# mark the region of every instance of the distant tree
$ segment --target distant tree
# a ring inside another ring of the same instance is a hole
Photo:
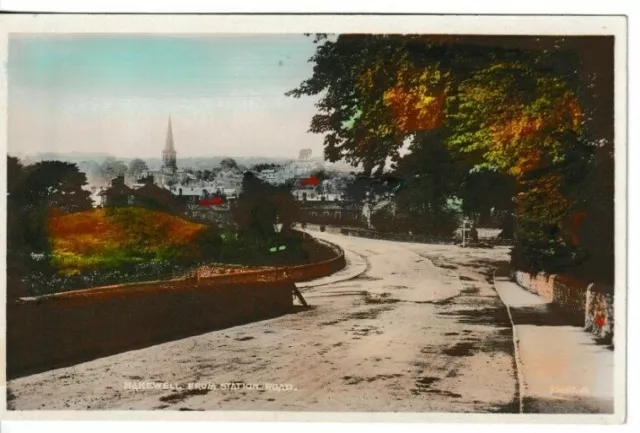
[[[206,181],[210,181],[215,179],[215,174],[210,170],[206,169],[202,171],[202,177],[201,175],[202,180]]]
[[[416,233],[434,234],[453,231],[457,223],[455,215],[449,211],[447,204],[448,199],[457,193],[466,167],[456,160],[456,155],[445,148],[442,130],[417,133],[411,148],[413,158],[406,158],[401,160],[393,174],[394,178],[391,183],[399,183],[394,199],[398,210],[405,218],[410,230]]]
[[[371,188],[371,182],[369,178],[361,175],[355,177],[347,182],[345,192],[344,194],[347,199],[359,203],[363,203],[367,198],[369,192]]]
[[[367,202],[372,203],[382,196],[386,195],[396,187],[396,181],[390,176],[368,176],[362,173],[359,173],[352,178],[347,180],[344,189],[344,195],[347,200],[353,201],[359,203]]]
[[[129,176],[134,179],[139,179],[143,174],[149,170],[148,166],[144,160],[137,158],[131,161],[127,171]]]
[[[220,167],[224,170],[233,170],[238,168],[238,165],[236,161],[232,158],[227,157],[227,158],[222,159],[220,162]]]
[[[513,228],[513,219],[512,214],[515,210],[514,206],[513,199],[517,191],[517,186],[513,178],[500,172],[490,171],[468,172],[463,177],[460,190],[460,196],[462,199],[462,207],[464,214],[476,216],[479,224],[483,225],[490,222],[495,222],[490,219],[500,215],[503,224],[507,224],[509,228]]]
[[[273,163],[260,163],[252,166],[251,169],[252,171],[259,172],[264,171],[262,170],[272,169],[276,170],[282,168],[282,165]]]
[[[92,208],[92,203],[89,192],[82,188],[87,185],[86,175],[79,171],[76,164],[59,161],[42,161],[28,167],[24,183],[24,205],[41,204],[50,208],[57,208],[65,212],[76,212]]]
[[[25,169],[18,158],[8,156],[7,161],[7,266],[7,299],[13,299],[22,296],[26,293],[21,284],[21,279],[29,273],[29,254],[31,250],[27,244],[24,237],[25,213],[23,209],[24,191],[23,187],[24,183]]]
[[[282,223],[284,229],[291,227],[296,219],[298,208],[290,191],[286,188],[273,186],[259,179],[252,172],[246,172],[243,179],[242,191],[234,207],[233,212],[234,219],[240,231],[257,238],[266,238],[274,234],[273,224],[278,220]]]
[[[23,168],[16,158],[9,158],[8,163],[8,170],[12,176],[8,182],[9,198],[8,210],[10,226],[15,226],[20,235],[14,233],[13,240],[30,251],[35,251],[39,252],[48,251],[50,246],[47,230],[47,219],[51,212],[62,212],[67,213],[81,211],[92,208],[92,203],[89,192],[83,189],[87,183],[85,174],[79,171],[75,164],[58,161],[43,161]]]
[[[114,158],[107,158],[101,165],[101,172],[104,179],[108,181],[119,176],[127,175],[127,167],[125,163]]]
[[[25,170],[19,159],[8,155],[7,160],[7,248],[9,252],[18,251],[24,245],[23,238],[21,234],[20,208],[23,204],[24,196],[24,182]]]
[[[372,213],[371,218],[371,222],[373,227],[377,230],[383,232],[387,232],[406,231],[408,227],[399,227],[398,222],[388,207],[385,207]]]
[[[101,184],[105,182],[100,163],[92,160],[82,161],[77,164],[80,171],[84,172],[86,174],[88,183],[92,185]]]

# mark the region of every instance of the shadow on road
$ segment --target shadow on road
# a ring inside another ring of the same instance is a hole
[[[552,305],[548,304],[536,305],[511,308],[514,322],[520,325],[549,326],[574,326],[578,327],[583,326],[584,318],[569,314],[556,308]]]
[[[560,396],[557,398],[535,398],[525,397],[524,402],[524,413],[571,414],[598,413],[614,413],[613,401],[609,400],[586,396],[577,396],[564,397]]]

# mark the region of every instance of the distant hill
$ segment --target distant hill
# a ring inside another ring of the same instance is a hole
[[[212,168],[218,166],[221,160],[228,157],[232,158],[239,164],[247,166],[263,163],[268,163],[283,164],[290,161],[297,161],[297,158],[272,157],[264,156],[238,157],[231,155],[192,157],[181,157],[178,153],[178,164],[183,167],[191,167],[195,169],[199,169]],[[87,161],[101,163],[105,160],[111,158],[125,162],[130,162],[135,157],[118,157],[106,152],[72,152],[68,153],[58,152],[45,152],[32,155],[17,154],[22,161],[29,163],[47,160],[56,160],[76,163]],[[323,162],[328,165],[346,169],[353,169],[353,167],[343,162],[332,163],[326,162],[320,157],[308,159],[310,162],[316,161]],[[139,157],[146,161],[148,165],[160,167],[162,163],[161,157]]]
[[[80,170],[86,174],[90,185],[99,185],[105,182],[101,174],[100,166],[106,159],[115,159],[123,162],[128,165],[134,158],[127,158],[117,157],[105,152],[75,152],[67,153],[47,152],[34,155],[18,155],[24,164],[31,164],[46,160],[58,160],[77,164]],[[219,166],[222,159],[229,157],[235,160],[238,165],[248,168],[254,165],[266,163],[283,165],[293,161],[300,161],[296,158],[289,158],[260,156],[250,157],[219,156],[199,157],[181,157],[178,153],[178,167],[182,169],[189,168],[196,170],[210,170]],[[319,168],[323,167],[328,170],[347,173],[358,169],[343,162],[332,163],[324,161],[321,157],[307,159],[306,163],[316,163]],[[147,158],[141,157],[147,164],[150,170],[159,170],[162,165],[162,159],[158,157]]]
[[[54,160],[77,163],[84,161],[94,161],[100,163],[109,158],[113,158],[113,155],[102,152],[75,152],[67,153],[47,152],[45,153],[39,153],[35,155],[31,155],[20,158],[31,162],[35,162],[49,160]]]

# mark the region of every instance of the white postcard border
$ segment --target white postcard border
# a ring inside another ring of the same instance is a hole
[[[5,324],[6,278],[0,280],[0,297],[3,303],[0,324],[0,419],[33,420],[202,420],[375,422],[562,423],[621,423],[625,418],[626,400],[627,280],[627,21],[625,16],[519,16],[459,15],[166,15],[55,15],[0,15],[0,57],[4,60],[0,75],[0,148],[7,152],[7,87],[6,66],[8,38],[11,33],[44,34],[48,35],[117,33],[122,34],[168,34],[177,35],[243,33],[403,33],[503,35],[612,35],[616,37],[615,54],[615,185],[616,219],[615,240],[616,244],[615,307],[616,321],[615,348],[615,414],[590,415],[411,413],[365,413],[220,411],[198,412],[136,411],[6,411]],[[0,208],[6,209],[6,183],[1,181]],[[6,271],[6,248],[0,248],[0,266],[4,276]],[[1,240],[6,243],[6,213],[2,211]],[[2,173],[6,173],[6,157],[0,165]]]

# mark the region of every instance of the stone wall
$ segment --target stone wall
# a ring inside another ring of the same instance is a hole
[[[593,333],[604,343],[611,344],[613,339],[614,327],[613,287],[590,283],[569,276],[552,274],[539,273],[535,275],[520,271],[515,271],[512,275],[515,281],[522,287],[540,296],[557,307],[571,318],[577,326],[584,326],[586,330]]]
[[[614,299],[612,287],[596,284],[589,284],[587,292],[586,304],[585,329],[595,335],[606,344],[613,344],[614,326]]]
[[[329,275],[345,267],[346,262],[342,248],[322,240],[317,241],[332,249],[335,254],[332,258],[320,262],[290,267],[265,268],[232,274],[209,276],[203,271],[179,279],[126,284],[57,293],[53,295],[18,299],[7,302],[7,376],[14,377],[74,364],[97,358],[214,330],[286,314],[292,310],[294,282],[311,280]]]
[[[554,285],[555,275],[550,275],[545,273],[541,273],[534,275],[520,271],[515,271],[515,280],[520,286],[538,295],[549,302],[553,302],[554,290]]]
[[[7,375],[13,377],[70,365],[113,354],[240,324],[281,315],[291,311],[293,306],[292,294],[293,282],[218,283],[211,280],[196,282],[181,280],[139,284],[134,287],[118,287],[68,292],[46,297],[22,299],[7,305]]]

